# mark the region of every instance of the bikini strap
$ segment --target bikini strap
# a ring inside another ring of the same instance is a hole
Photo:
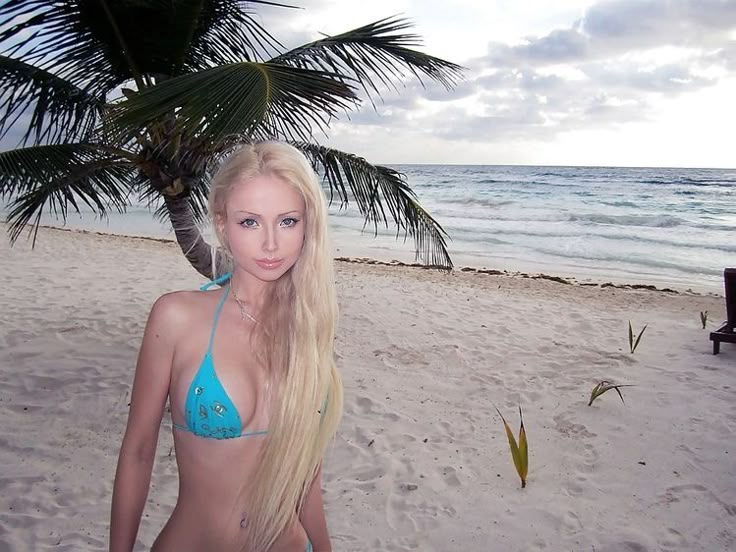
[[[212,328],[207,351],[210,354],[214,338],[216,328],[219,317],[221,311],[230,289],[229,284],[225,289],[219,302],[216,309],[212,325]]]
[[[227,272],[219,277],[204,284],[200,287],[200,291],[206,291],[211,287],[215,285],[221,285],[224,281],[229,280],[232,276],[232,272]]]
[[[218,304],[213,318],[212,327],[207,350],[207,354],[211,353],[217,323],[222,309],[230,289],[230,285],[227,285]],[[227,280],[231,277],[232,273],[226,273],[218,278],[202,286],[200,289],[205,290],[214,285],[218,285]]]

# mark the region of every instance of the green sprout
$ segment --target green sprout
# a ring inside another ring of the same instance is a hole
[[[633,386],[633,384],[614,384],[607,380],[602,380],[593,388],[588,405],[591,406],[596,399],[603,394],[611,389],[615,389],[624,404],[625,404],[623,397],[620,391],[621,387]]]
[[[707,310],[705,311],[701,311],[700,314],[700,318],[702,326],[702,330],[706,328],[706,326],[708,318],[708,312]]]
[[[508,440],[513,461],[521,481],[521,487],[525,489],[526,483],[526,479],[528,471],[528,448],[526,434],[524,426],[521,407],[519,405],[520,420],[521,420],[518,446],[509,426],[500,411],[494,406],[503,422]]]
[[[647,327],[646,324],[639,333],[634,341],[634,334],[632,326],[629,320],[629,331],[628,331],[630,350],[631,354],[634,353],[638,345],[643,334]]]

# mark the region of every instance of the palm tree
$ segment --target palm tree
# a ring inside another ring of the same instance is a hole
[[[353,199],[368,225],[395,223],[398,232],[414,238],[417,254],[429,265],[451,267],[443,229],[419,203],[404,175],[388,167],[373,165],[359,156],[317,144],[314,133],[324,133],[330,122],[359,106],[361,90],[372,102],[384,87],[395,87],[406,73],[435,80],[450,90],[460,77],[460,66],[411,49],[419,43],[407,21],[393,16],[336,36],[330,36],[288,51],[254,18],[253,4],[283,5],[265,1],[213,0],[8,0],[0,9],[0,138],[13,128],[25,129],[18,149],[0,153],[0,196],[8,205],[9,234],[13,243],[28,225],[35,243],[41,216],[45,209],[63,219],[83,203],[103,217],[112,209],[123,213],[132,196],[144,199],[160,218],[170,220],[180,247],[193,267],[205,277],[212,277],[212,252],[196,226],[204,220],[209,180],[219,160],[241,142],[258,139],[285,139],[304,152],[329,186],[329,195],[343,206]],[[221,267],[222,257],[218,250],[215,264]]]

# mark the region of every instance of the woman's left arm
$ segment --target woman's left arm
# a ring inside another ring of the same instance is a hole
[[[309,539],[312,544],[314,552],[332,552],[330,540],[325,517],[322,497],[321,478],[321,467],[320,465],[312,482],[304,503],[299,519],[306,532]]]

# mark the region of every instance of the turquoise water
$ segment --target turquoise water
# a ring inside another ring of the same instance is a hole
[[[581,280],[643,283],[718,292],[721,288],[723,267],[736,265],[736,169],[591,168],[575,167],[401,165],[393,167],[405,173],[424,206],[433,214],[450,236],[449,249],[457,266],[470,266],[574,276]],[[386,260],[414,260],[412,241],[395,240],[395,228],[383,229],[375,239],[371,228],[361,234],[363,222],[354,205],[344,212],[331,207],[331,223],[338,256],[365,256]],[[132,206],[125,215],[112,215],[109,221],[96,220],[92,214],[72,215],[65,226],[123,234],[173,238],[170,229],[156,221],[146,207]],[[44,223],[54,223],[54,218],[44,217]]]

